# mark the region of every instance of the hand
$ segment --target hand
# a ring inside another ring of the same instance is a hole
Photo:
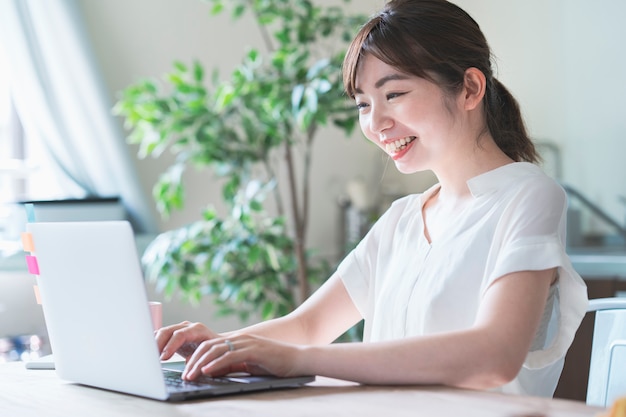
[[[160,360],[169,360],[176,352],[188,360],[201,342],[219,337],[220,335],[210,330],[204,325],[200,323],[193,323],[185,321],[178,324],[164,327],[155,332],[155,336],[158,348],[161,353]]]
[[[233,335],[226,337],[211,338],[199,344],[189,359],[182,377],[187,380],[192,380],[202,375],[217,376],[235,372],[245,372],[255,375],[269,374],[279,376],[292,376],[298,374],[296,363],[302,348],[296,346],[257,336],[243,334]]]

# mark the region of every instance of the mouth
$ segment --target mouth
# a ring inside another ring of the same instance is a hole
[[[385,144],[385,149],[388,154],[393,155],[407,148],[408,145],[417,138],[414,136],[407,136],[409,137],[402,138]]]

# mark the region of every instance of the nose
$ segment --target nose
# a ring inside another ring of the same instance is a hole
[[[380,106],[372,106],[369,117],[369,128],[371,132],[380,135],[385,131],[393,126],[393,120],[390,116],[385,108]]]

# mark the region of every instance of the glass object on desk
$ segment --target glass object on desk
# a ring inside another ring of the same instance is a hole
[[[39,335],[22,335],[10,337],[0,338],[0,363],[9,362],[35,360],[47,355],[50,354],[50,348],[45,338]]]

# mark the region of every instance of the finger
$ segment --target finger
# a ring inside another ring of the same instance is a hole
[[[254,349],[249,349],[254,346],[250,344],[250,340],[240,338],[237,340],[232,340],[224,339],[224,345],[226,348],[221,348],[222,354],[214,358],[205,357],[203,361],[207,365],[202,365],[198,364],[196,368],[198,372],[204,375],[215,376],[223,375],[234,372],[241,372],[252,373],[262,368],[254,366],[250,367],[250,360],[254,361]],[[266,369],[262,374],[268,374]],[[253,372],[249,371],[253,368]]]
[[[246,353],[242,351],[226,351],[225,353],[217,357],[203,366],[198,364],[195,369],[197,373],[194,375],[222,376],[234,372],[240,372],[242,371],[247,372],[247,366],[244,361],[246,358]]]
[[[227,341],[227,339],[220,339],[205,342],[197,349],[188,361],[182,376],[185,379],[191,380],[203,375],[212,375],[210,376],[224,375],[230,372],[234,372],[241,369],[241,366],[232,366],[237,363],[236,359],[227,363],[223,367],[217,366],[211,367],[212,373],[203,372],[207,366],[217,363],[221,363],[226,359],[232,358],[236,348],[233,342]]]
[[[158,351],[162,352],[167,344],[170,340],[174,331],[181,329],[190,324],[189,322],[182,322],[180,323],[160,328],[155,333],[155,337],[157,345]]]
[[[264,340],[257,338],[250,339],[246,338],[240,338],[235,341],[230,339],[234,346],[234,350],[229,351],[213,359],[206,362],[206,365],[200,367],[200,373],[212,376],[223,375],[226,373],[242,371],[255,375],[270,375],[286,376],[294,373],[292,356],[293,351],[290,353],[288,346],[278,343]]]
[[[177,352],[186,358],[194,351],[198,343],[206,339],[211,337],[210,332],[202,325],[198,323],[187,323],[187,324],[175,328],[170,332],[170,336],[162,350],[161,355],[161,360],[167,360]]]
[[[193,354],[198,347],[199,345],[196,343],[185,343],[175,352],[179,354],[179,355],[187,359],[188,358]]]
[[[173,325],[161,327],[154,332],[155,337],[159,351],[163,348],[171,336],[171,333],[175,330],[183,326],[185,322]]]
[[[182,379],[191,380],[196,378],[202,374],[201,367],[210,362],[224,353],[222,350],[218,349],[220,341],[214,340],[207,340],[199,345],[192,355],[187,360],[187,364],[184,371],[183,370]]]
[[[212,341],[205,341],[196,347],[194,351],[190,356],[186,358],[186,363],[185,368],[181,376],[184,379],[193,379],[189,376],[195,375],[194,370],[198,362],[206,353],[211,347]]]

